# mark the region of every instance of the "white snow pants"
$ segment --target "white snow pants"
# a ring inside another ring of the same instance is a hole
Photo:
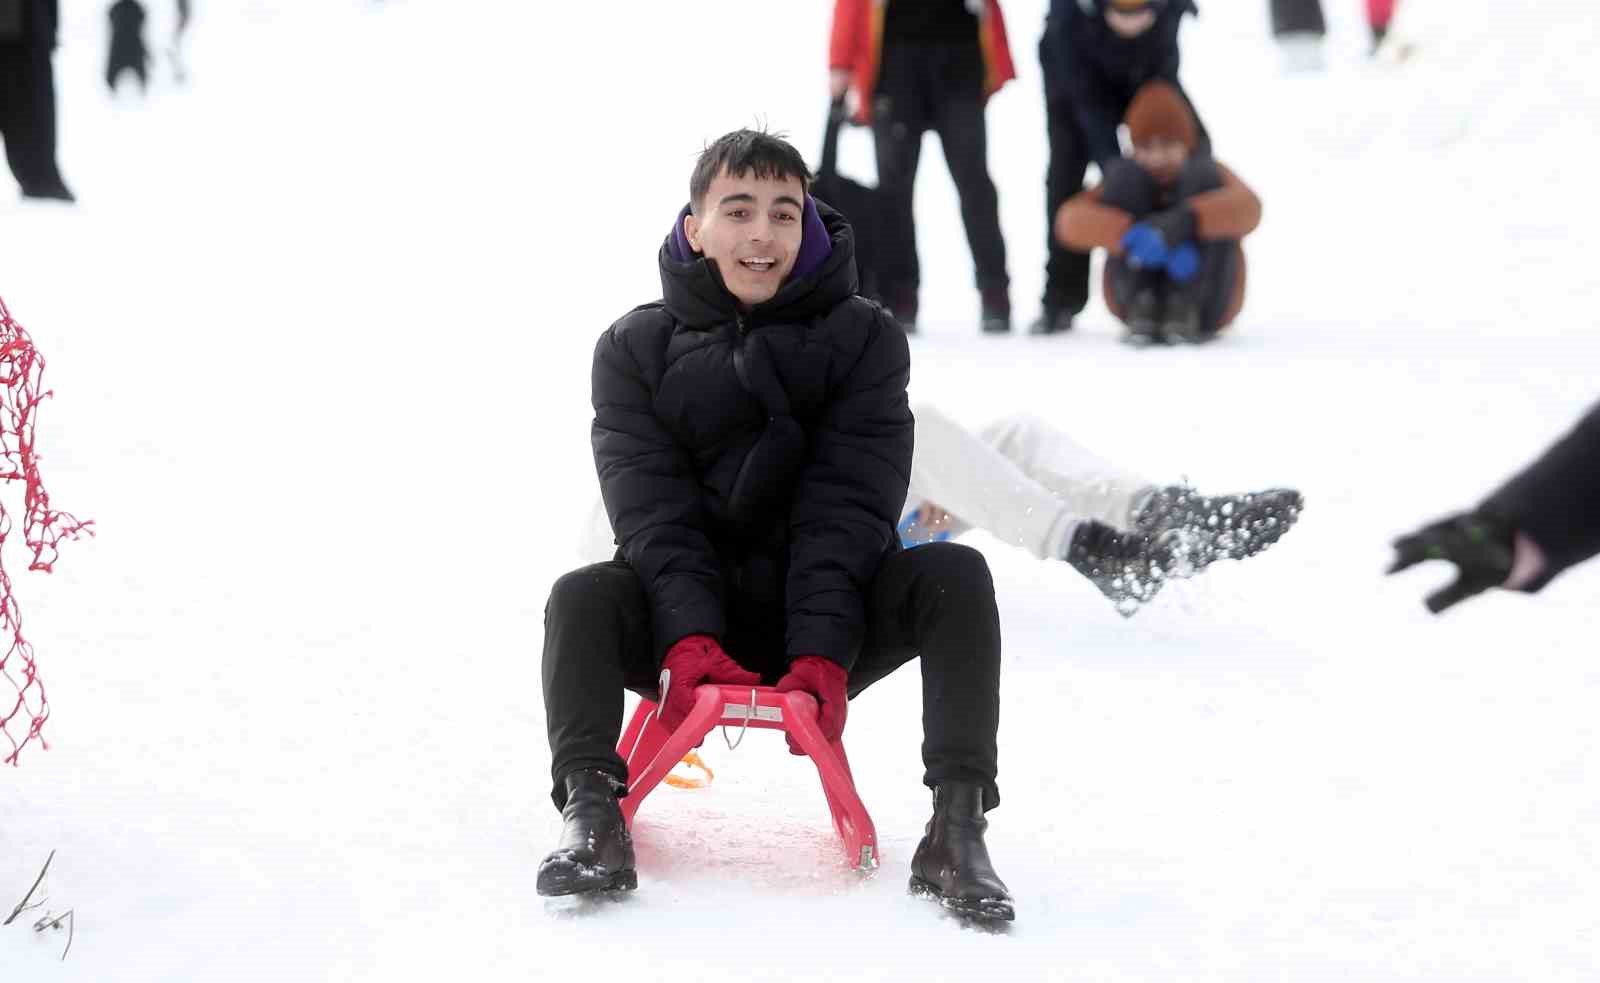
[[[1155,486],[1151,480],[1112,465],[1043,420],[1023,416],[1000,419],[974,435],[929,404],[916,405],[915,452],[905,515],[927,503],[937,504],[959,521],[951,535],[976,527],[1045,559],[1062,559],[1079,519],[1095,519],[1121,529],[1131,525],[1135,502]]]

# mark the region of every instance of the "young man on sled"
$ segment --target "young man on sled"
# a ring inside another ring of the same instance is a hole
[[[547,896],[634,888],[633,848],[618,803],[628,775],[615,749],[622,726],[625,688],[661,702],[660,721],[672,728],[684,721],[699,684],[770,685],[815,696],[824,737],[842,733],[850,699],[914,658],[922,659],[924,783],[933,791],[932,816],[911,863],[911,888],[962,914],[1010,921],[1013,901],[987,857],[985,813],[1000,802],[996,785],[1000,634],[992,579],[980,553],[952,543],[902,551],[896,529],[911,469],[913,420],[907,397],[909,354],[905,334],[885,310],[857,296],[851,229],[838,214],[809,196],[809,172],[795,148],[768,133],[739,130],[712,143],[690,176],[690,198],[658,251],[664,298],[630,311],[600,336],[593,364],[593,448],[603,497],[619,549],[613,560],[566,574],[548,599],[542,673],[556,802],[564,821],[560,844],[539,866],[538,891]]]

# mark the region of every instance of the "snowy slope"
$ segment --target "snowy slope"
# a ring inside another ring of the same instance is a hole
[[[19,922],[0,930],[0,979],[82,981],[604,977],[866,979],[1563,981],[1594,979],[1600,812],[1593,605],[1600,569],[1574,571],[1537,598],[1490,596],[1434,620],[1419,602],[1443,571],[1381,579],[1389,537],[1473,501],[1564,429],[1594,397],[1596,278],[1587,236],[1596,14],[1563,2],[1536,19],[1489,0],[1457,0],[1461,18],[1399,68],[1365,64],[1355,14],[1335,11],[1328,75],[1280,78],[1261,3],[1212,3],[1186,31],[1186,75],[1225,160],[1263,193],[1267,221],[1250,243],[1252,300],[1233,338],[1204,350],[1128,352],[1097,303],[1071,337],[982,339],[951,185],[931,139],[918,192],[927,320],[914,346],[914,393],[972,424],[1015,410],[1044,415],[1131,467],[1221,490],[1290,482],[1310,500],[1301,527],[1269,554],[1172,588],[1128,622],[1073,573],[973,535],[994,564],[1006,631],[1001,788],[989,842],[1021,912],[1008,936],[966,932],[904,894],[905,867],[928,810],[917,757],[918,683],[909,670],[873,689],[850,715],[851,760],[884,844],[884,868],[866,883],[840,872],[812,769],[758,734],[733,753],[711,740],[712,789],[654,792],[638,822],[641,890],[619,905],[548,905],[533,893],[533,866],[555,838],[537,668],[545,592],[579,558],[573,542],[595,492],[587,445],[587,363],[596,332],[657,289],[652,260],[703,140],[758,119],[787,130],[808,154],[821,139],[827,4],[509,4],[484,0],[241,0],[200,8],[186,91],[161,81],[146,104],[107,98],[99,86],[99,13],[72,10],[62,48],[63,168],[84,202],[77,210],[0,203],[0,292],[50,360],[40,442],[54,504],[97,519],[100,538],[70,547],[55,576],[15,575],[53,710],[46,737],[0,778],[0,915],[55,848],[49,907],[76,911],[74,949]],[[1022,79],[992,102],[989,125],[1020,321],[1042,281],[1044,136],[1034,47],[1044,3],[1006,3]],[[866,136],[851,133],[843,164],[870,176]]]

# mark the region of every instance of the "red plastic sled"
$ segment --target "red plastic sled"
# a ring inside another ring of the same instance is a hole
[[[671,732],[657,720],[655,703],[642,699],[619,742],[618,752],[628,764],[628,795],[619,801],[629,827],[644,798],[717,725],[736,727],[743,733],[746,728],[785,730],[811,759],[818,771],[837,832],[843,844],[848,864],[859,871],[876,868],[879,858],[874,825],[855,789],[842,741],[826,742],[816,724],[817,705],[812,695],[801,692],[780,693],[774,688],[708,684],[697,687],[695,706],[679,729]]]

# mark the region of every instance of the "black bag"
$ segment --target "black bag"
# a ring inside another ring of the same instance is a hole
[[[0,0],[0,43],[20,41],[23,36],[24,6],[29,0]]]
[[[873,300],[882,300],[878,283],[877,255],[882,236],[882,207],[877,189],[869,187],[837,173],[837,147],[839,134],[847,119],[844,100],[833,101],[828,115],[821,160],[812,187],[813,195],[840,212],[851,225],[855,234],[855,256],[861,295]]]

